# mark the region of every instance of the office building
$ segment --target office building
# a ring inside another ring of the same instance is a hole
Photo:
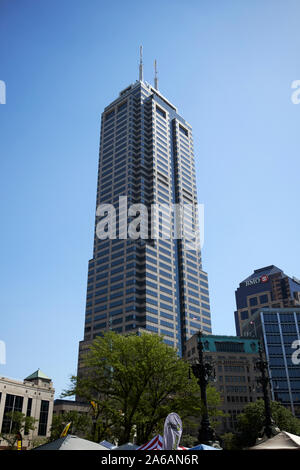
[[[177,348],[181,355],[187,341],[200,328],[210,334],[211,324],[207,273],[203,271],[199,243],[191,244],[194,232],[199,241],[197,201],[192,128],[178,113],[177,108],[158,91],[156,78],[154,87],[143,80],[142,65],[139,80],[126,88],[102,112],[93,258],[89,261],[84,333],[84,338],[79,347],[79,367],[82,355],[95,337],[110,329],[118,333],[146,331],[162,334],[166,343]],[[182,222],[182,212],[167,216],[168,209],[183,205],[188,208],[185,220],[189,222],[184,236],[179,236],[178,224]],[[138,212],[144,216],[140,225],[140,234],[136,237],[136,221],[134,217]],[[152,207],[159,207],[158,218],[152,217]],[[103,237],[104,226],[107,231],[107,238]],[[106,213],[103,205],[108,204]],[[110,212],[112,205],[115,211]]]
[[[20,412],[29,417],[30,416],[35,419],[35,429],[26,434],[23,430],[22,437],[22,448],[27,449],[31,447],[33,440],[48,438],[50,435],[50,430],[52,422],[53,405],[54,399],[54,389],[51,379],[38,369],[37,371],[21,381],[8,378],[0,377],[0,429],[2,434],[11,434],[14,432],[13,427],[13,420],[11,413],[16,412]],[[2,437],[0,440],[0,449],[4,449],[9,445]]]
[[[61,415],[66,414],[72,412],[76,412],[79,414],[86,415],[90,413],[91,413],[91,406],[89,403],[85,402],[75,401],[64,399],[54,399],[53,415]]]
[[[266,357],[268,364],[268,370],[270,381],[272,399],[281,403],[285,406],[289,408],[296,417],[300,418],[300,308],[285,308],[273,309],[270,308],[266,309],[259,309],[246,324],[243,325],[243,334],[252,337],[258,337],[264,345]]]
[[[263,396],[261,386],[257,383],[260,373],[256,368],[256,364],[259,359],[259,343],[256,338],[213,335],[203,335],[201,339],[203,347],[204,362],[211,362],[214,368],[215,377],[212,383],[220,394],[222,401],[220,408],[227,416],[221,419],[218,426],[217,431],[220,435],[227,432],[233,432],[237,430],[237,418],[247,404],[255,401]],[[191,363],[196,363],[199,357],[197,347],[199,336],[195,335],[188,340],[185,353],[185,359]]]
[[[255,270],[252,274],[239,284],[239,286],[235,293],[236,297],[236,308],[235,317],[236,331],[237,335],[241,335],[243,324],[249,320],[259,309],[266,308],[279,308],[300,307],[300,280],[294,277],[289,277],[280,269],[273,265]]]

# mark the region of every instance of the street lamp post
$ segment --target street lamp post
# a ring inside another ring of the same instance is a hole
[[[268,363],[263,359],[262,347],[260,343],[259,349],[259,353],[260,359],[256,363],[256,367],[261,373],[261,377],[256,380],[262,386],[265,408],[265,417],[263,431],[262,433],[264,437],[270,438],[274,436],[280,432],[279,428],[276,426],[271,413],[271,406],[270,402],[269,389],[268,391],[270,380],[267,371],[268,367]]]
[[[211,426],[208,413],[207,400],[207,395],[206,391],[207,387],[210,377],[214,376],[215,371],[214,370],[213,365],[207,362],[204,362],[203,351],[202,337],[202,333],[203,332],[199,331],[197,341],[197,346],[199,362],[192,365],[192,370],[195,377],[197,378],[201,393],[201,398],[203,405],[203,414],[198,434],[198,443],[201,444],[212,445],[214,444],[219,446],[215,432]]]

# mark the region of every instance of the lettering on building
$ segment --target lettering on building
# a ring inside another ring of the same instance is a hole
[[[263,275],[263,276],[245,281],[245,286],[251,286],[262,283],[265,283],[269,281],[269,277],[267,275]]]

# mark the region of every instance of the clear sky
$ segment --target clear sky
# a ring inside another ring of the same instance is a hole
[[[1,207],[0,340],[5,341],[7,350],[6,365],[0,365],[0,375],[22,379],[39,368],[53,379],[58,396],[68,384],[70,375],[76,373],[78,345],[83,336],[88,258],[92,256],[98,157],[100,116],[105,106],[118,96],[120,91],[138,78],[139,44],[144,46],[144,78],[153,84],[153,60],[157,58],[160,91],[178,107],[178,112],[193,126],[199,203],[205,204],[205,242],[203,250],[203,266],[209,277],[213,334],[234,334],[235,288],[255,269],[274,263],[289,275],[300,277],[299,234],[300,230],[299,201],[300,154],[299,149],[300,105],[291,103],[292,81],[300,79],[300,4],[298,0],[157,0],[150,1],[56,0],[0,0],[0,79],[6,83],[6,105],[0,104],[0,201]]]

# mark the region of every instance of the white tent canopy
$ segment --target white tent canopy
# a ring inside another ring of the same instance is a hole
[[[284,431],[282,431],[275,436],[269,439],[263,441],[250,448],[250,450],[265,450],[269,449],[271,450],[280,449],[296,449],[300,450],[300,437],[289,433]]]
[[[108,448],[94,442],[84,439],[78,437],[73,435],[68,435],[51,442],[44,444],[33,449],[34,450],[99,450],[108,450]]]

